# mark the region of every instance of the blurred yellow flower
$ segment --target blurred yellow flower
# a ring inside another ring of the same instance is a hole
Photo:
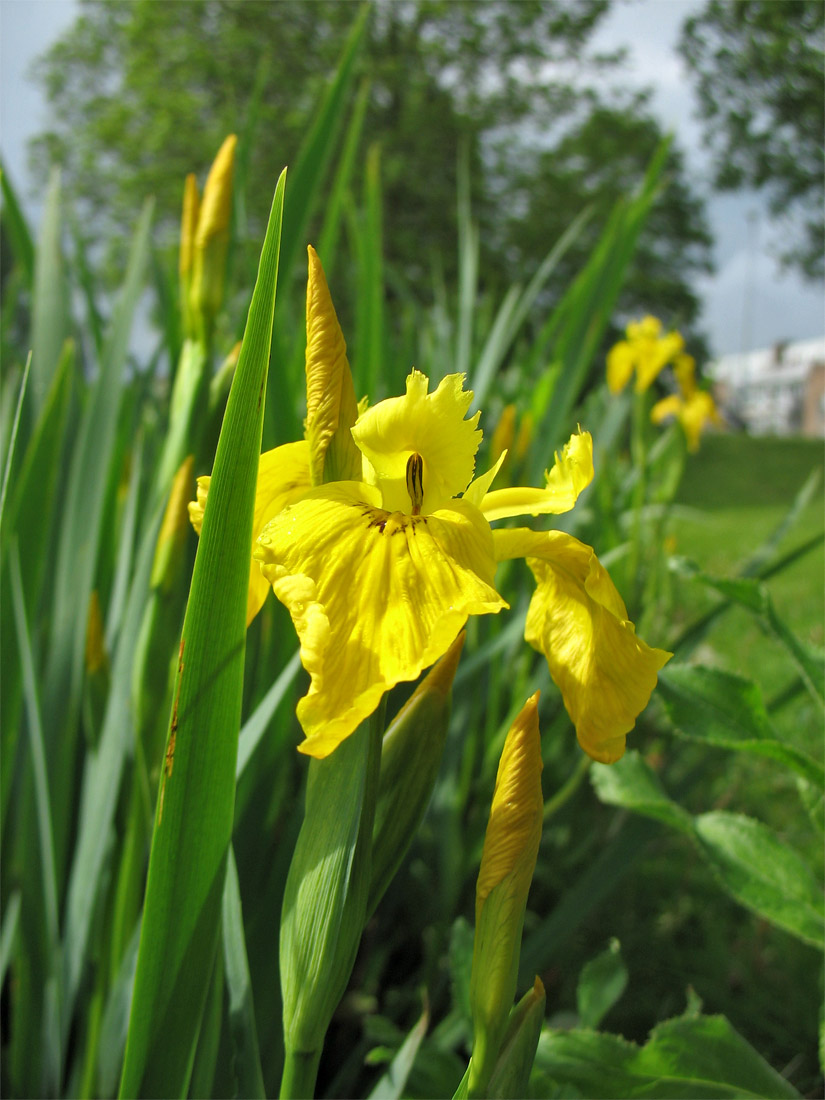
[[[651,420],[658,425],[671,416],[678,418],[686,437],[689,451],[694,452],[698,451],[701,434],[707,424],[721,425],[723,421],[710,392],[698,388],[695,378],[695,360],[687,354],[678,356],[674,364],[674,371],[679,389],[678,393],[669,395],[655,404],[651,411]]]
[[[311,396],[306,440],[262,455],[255,512],[255,539],[249,601],[250,619],[262,604],[266,582],[289,611],[301,643],[301,660],[312,679],[296,710],[306,736],[300,750],[318,758],[326,756],[374,710],[383,694],[399,682],[412,680],[444,654],[470,615],[496,613],[508,606],[494,586],[497,562],[515,556],[546,557],[555,585],[542,578],[534,600],[547,607],[544,628],[527,638],[544,652],[585,750],[601,761],[617,759],[668,655],[637,640],[620,598],[592,551],[567,534],[491,530],[492,521],[520,515],[558,514],[569,510],[593,476],[591,436],[580,430],[572,436],[545,477],[545,487],[490,489],[505,453],[489,471],[474,479],[475,458],[482,437],[478,412],[467,418],[473,396],[460,374],[447,375],[431,393],[427,377],[415,369],[408,375],[405,395],[388,399],[355,415],[345,349],[328,293],[308,293],[307,333],[318,330],[322,311],[333,395]],[[307,363],[309,393],[323,366],[308,338]],[[209,480],[201,478],[192,522],[202,518]],[[331,450],[336,446],[335,480],[329,478]],[[536,534],[540,543],[506,541]],[[353,451],[360,467],[353,477]]]
[[[650,386],[664,367],[682,351],[684,344],[682,336],[675,331],[662,335],[661,320],[649,315],[640,321],[628,323],[626,330],[626,340],[620,341],[611,348],[607,356],[607,381],[611,392],[618,393],[625,387],[635,371],[636,377],[635,392],[643,392]]]

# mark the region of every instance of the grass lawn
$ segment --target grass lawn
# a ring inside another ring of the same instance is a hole
[[[712,435],[703,439],[701,452],[689,458],[676,503],[685,506],[673,520],[671,529],[676,541],[676,552],[691,559],[712,575],[727,576],[735,573],[782,521],[795,497],[813,469],[823,470],[825,455],[822,442],[802,439],[753,438],[742,435]],[[742,608],[733,608],[719,619],[694,657],[702,662],[719,665],[758,682],[768,703],[796,679],[795,667],[783,646],[764,630],[759,621]],[[766,582],[780,617],[809,645],[823,647],[825,616],[825,551],[822,544]],[[822,716],[804,691],[773,714],[786,738],[820,758],[823,751]],[[825,529],[825,512],[821,481],[814,498],[784,537],[777,551],[782,555]],[[676,615],[694,619],[697,606],[709,606],[716,600],[696,583],[678,581]]]

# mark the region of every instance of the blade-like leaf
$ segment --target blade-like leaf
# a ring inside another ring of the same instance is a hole
[[[41,228],[34,257],[34,288],[31,327],[32,371],[31,385],[35,412],[39,413],[45,401],[67,331],[67,308],[65,278],[61,241],[61,186],[59,169],[54,168],[47,193]]]
[[[227,853],[232,829],[241,706],[253,514],[277,278],[285,177],[283,172],[275,192],[244,339],[220,437],[184,621],[174,699],[154,829],[132,1009],[120,1092],[121,1096],[186,1095],[212,966],[218,943]]]

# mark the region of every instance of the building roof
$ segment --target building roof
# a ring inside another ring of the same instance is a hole
[[[741,353],[735,353],[723,356],[709,364],[706,369],[707,375],[714,380],[734,387],[768,381],[774,383],[803,381],[814,364],[825,363],[825,337]]]

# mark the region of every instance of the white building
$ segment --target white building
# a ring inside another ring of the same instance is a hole
[[[713,380],[715,398],[723,414],[732,426],[741,425],[754,434],[825,436],[825,337],[750,352],[723,356],[706,368],[707,375]]]

